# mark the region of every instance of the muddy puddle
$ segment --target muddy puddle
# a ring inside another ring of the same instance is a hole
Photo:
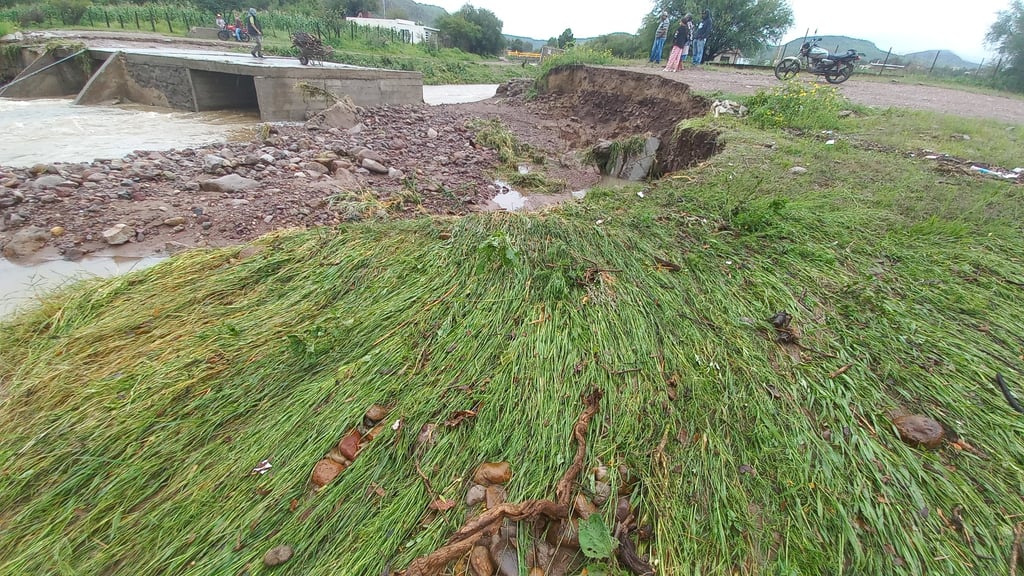
[[[583,200],[586,196],[589,189],[584,189],[554,194],[542,194],[518,190],[506,181],[499,179],[494,181],[494,186],[498,189],[498,193],[482,207],[482,211],[498,211],[521,212],[535,211],[567,202]],[[638,183],[608,176],[604,176],[594,187],[611,188],[620,188]]]
[[[0,320],[8,318],[20,308],[29,306],[36,301],[38,296],[81,279],[93,277],[110,277],[147,268],[165,259],[156,257],[126,257],[116,256],[86,258],[78,261],[50,260],[27,265],[20,265],[0,257]]]

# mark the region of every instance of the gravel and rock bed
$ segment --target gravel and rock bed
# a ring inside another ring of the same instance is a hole
[[[681,119],[706,113],[711,103],[665,80],[663,86],[652,86],[643,74],[572,66],[550,77],[548,93],[527,100],[528,79],[503,84],[496,97],[477,103],[434,106],[390,106],[362,109],[345,99],[303,124],[260,124],[249,141],[170,151],[141,151],[119,158],[80,163],[39,164],[25,169],[0,168],[0,243],[7,258],[32,259],[57,253],[72,260],[96,252],[140,256],[194,247],[240,244],[276,229],[332,225],[369,218],[390,219],[426,215],[460,215],[499,207],[491,200],[504,189],[496,180],[506,174],[527,172],[543,176],[545,193],[537,198],[537,207],[568,199],[602,181],[598,167],[583,162],[586,152],[613,139],[641,136],[674,144],[653,148],[641,177],[656,163],[661,173],[693,165],[721,148],[713,131],[672,136],[672,127]],[[523,165],[503,165],[498,153],[478,140],[478,129],[497,119],[525,149]]]
[[[521,106],[519,100],[497,98],[481,103],[438,106],[403,106],[357,109],[357,123],[348,129],[289,125],[260,125],[253,140],[199,148],[134,153],[124,157],[90,162],[38,164],[29,168],[0,168],[0,242],[7,258],[29,258],[45,245],[56,249],[63,257],[74,259],[93,252],[130,249],[133,255],[169,252],[188,247],[237,245],[279,228],[331,225],[368,218],[402,218],[426,214],[457,215],[494,207],[487,202],[500,191],[494,181],[500,165],[496,152],[478,143],[470,120],[495,118],[520,127],[520,136],[547,156],[560,159],[536,168],[575,191],[592,185],[601,179],[595,168],[581,165],[574,155],[551,147],[558,142],[557,123],[538,117],[538,111]]]

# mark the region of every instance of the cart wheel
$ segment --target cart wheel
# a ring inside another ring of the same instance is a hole
[[[299,58],[300,64],[304,65],[308,65],[309,61],[308,57],[304,56],[299,56]]]

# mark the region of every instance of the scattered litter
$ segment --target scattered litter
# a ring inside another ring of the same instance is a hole
[[[836,141],[834,139],[830,139],[825,142],[826,145],[834,145]]]
[[[748,111],[747,107],[742,105],[737,102],[729,100],[715,100],[712,105],[712,110],[714,114],[714,118],[724,114],[727,115],[732,115],[742,117],[746,115]]]
[[[807,172],[808,171],[805,167],[799,166],[794,166],[788,171],[792,174],[803,174]]]
[[[252,469],[251,474],[255,475],[256,474],[264,474],[272,468],[272,465],[268,459],[263,459],[257,466]]]
[[[637,196],[641,198],[644,198],[644,193],[642,190],[637,192]]]
[[[925,159],[930,159],[935,160],[933,159],[937,159],[940,157],[937,155],[932,154],[930,155],[925,156]]]
[[[1016,179],[1021,174],[1013,171],[1009,172],[1003,172],[982,167],[975,165],[971,165],[970,170],[983,175],[1007,179]]]
[[[604,223],[604,219],[600,219],[595,222],[598,225],[600,225]]]

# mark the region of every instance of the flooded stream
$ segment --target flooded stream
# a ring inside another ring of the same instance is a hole
[[[94,277],[108,277],[146,268],[160,262],[163,258],[152,257],[140,258],[112,257],[91,257],[78,261],[52,260],[29,266],[21,266],[0,258],[0,320],[10,315],[20,307],[31,305],[38,296],[79,279]]]
[[[195,113],[156,109],[132,105],[96,107],[72,105],[69,99],[14,100],[0,98],[0,166],[25,167],[38,163],[90,161],[99,158],[119,158],[137,150],[156,151],[200,146],[226,141],[235,134],[243,134],[259,121],[256,114],[232,111]],[[8,316],[18,308],[34,301],[36,296],[79,278],[91,276],[107,277],[150,266],[158,262],[160,258],[94,257],[79,261],[51,260],[23,267],[0,257],[0,320]],[[494,96],[498,85],[450,85],[446,86],[424,86],[424,102],[433,105],[479,101]]]

